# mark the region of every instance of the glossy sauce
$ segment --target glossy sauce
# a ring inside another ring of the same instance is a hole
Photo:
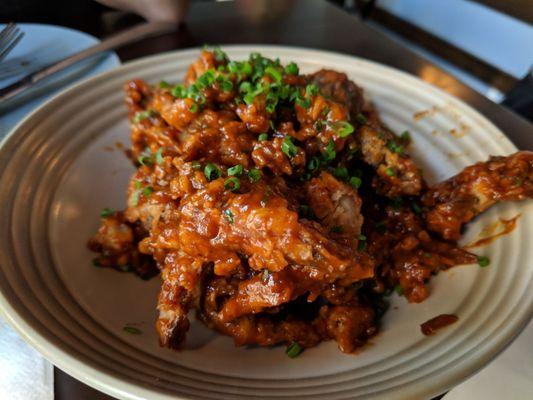
[[[516,228],[517,222],[521,215],[520,213],[514,217],[510,219],[504,219],[500,218],[499,220],[483,229],[480,235],[481,237],[477,240],[463,247],[467,249],[483,246],[490,244],[497,238],[507,234],[511,232]],[[499,231],[496,233],[494,232]]]
[[[427,336],[435,334],[437,331],[458,321],[458,316],[451,314],[442,314],[427,321],[420,325],[422,333]]]

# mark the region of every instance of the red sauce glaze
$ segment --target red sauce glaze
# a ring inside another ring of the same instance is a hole
[[[442,314],[427,321],[420,325],[422,333],[427,336],[435,334],[437,330],[441,329],[454,323],[458,321],[458,317],[452,314]]]
[[[397,137],[380,119],[372,104],[364,100],[363,90],[338,71],[322,70],[309,75],[299,75],[297,66],[285,66],[252,53],[248,61],[232,62],[221,51],[204,51],[189,68],[183,85],[149,84],[141,80],[128,81],[124,87],[131,126],[131,147],[127,153],[137,169],[130,180],[125,211],[103,213],[99,232],[90,240],[89,247],[98,254],[96,265],[134,271],[144,279],[160,271],[162,283],[157,305],[159,315],[156,326],[161,345],[179,349],[189,328],[189,311],[193,310],[205,325],[233,338],[236,345],[257,344],[262,346],[296,343],[304,349],[334,339],[342,352],[354,352],[378,332],[379,320],[385,310],[385,296],[398,285],[408,302],[421,302],[430,294],[427,283],[434,274],[455,265],[476,262],[477,256],[456,246],[463,224],[499,200],[531,198],[533,153],[523,152],[477,164],[445,182],[428,189],[416,164],[406,151],[409,137]],[[436,327],[443,318],[427,326]]]

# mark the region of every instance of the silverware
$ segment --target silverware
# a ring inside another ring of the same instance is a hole
[[[30,71],[38,68],[37,64],[37,58],[32,55],[25,57],[17,57],[4,61],[0,63],[0,80],[5,79],[9,77],[16,76],[29,73]]]
[[[17,25],[11,22],[0,32],[0,61],[2,61],[11,51],[18,43],[22,38],[24,34]]]
[[[4,101],[10,99],[26,90],[44,79],[81,61],[105,51],[115,49],[129,43],[149,37],[171,32],[177,29],[177,25],[172,23],[160,22],[147,22],[111,36],[101,42],[82,51],[27,75],[14,83],[0,89],[0,101]]]

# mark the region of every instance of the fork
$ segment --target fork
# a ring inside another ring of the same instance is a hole
[[[11,51],[18,43],[22,38],[25,34],[15,24],[11,22],[0,32],[0,61],[2,61]]]

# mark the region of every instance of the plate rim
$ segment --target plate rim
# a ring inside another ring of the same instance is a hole
[[[56,346],[35,329],[21,316],[17,313],[3,293],[0,291],[0,312],[9,324],[29,343],[48,359],[53,360],[55,365],[64,370],[76,378],[108,394],[135,399],[145,397],[137,397],[134,393],[149,395],[157,394],[161,398],[177,398],[159,391],[153,391],[131,383],[121,377],[115,377],[103,372]],[[309,54],[305,56],[314,57],[324,54],[342,59],[349,64],[358,61],[380,68],[385,71],[390,70],[406,79],[413,80],[436,92],[447,100],[458,102],[469,111],[476,119],[489,124],[498,132],[503,135],[507,143],[516,151],[516,147],[505,134],[489,119],[467,103],[437,87],[407,72],[370,60],[348,54],[306,47],[256,44],[236,45],[223,45],[222,48],[246,51],[252,51],[257,48],[274,50],[279,49],[302,51]],[[23,134],[26,127],[36,115],[44,109],[52,106],[57,99],[79,88],[99,81],[115,74],[121,74],[131,68],[157,62],[157,60],[168,58],[185,53],[197,53],[201,47],[180,49],[152,55],[129,61],[121,65],[80,81],[63,89],[42,104],[24,118],[6,134],[0,143],[0,157],[3,157],[3,151],[7,143],[18,134]],[[487,351],[475,359],[470,367],[461,369],[471,372],[458,380],[450,377],[447,381],[453,381],[434,386],[432,392],[424,392],[428,395],[438,394],[459,383],[478,371],[480,367],[486,365],[506,348],[522,331],[533,317],[533,302],[529,307],[529,313],[525,312],[521,319],[515,324],[516,328],[499,338],[495,344],[491,346],[492,351]],[[118,385],[129,388],[128,390],[121,390]]]

